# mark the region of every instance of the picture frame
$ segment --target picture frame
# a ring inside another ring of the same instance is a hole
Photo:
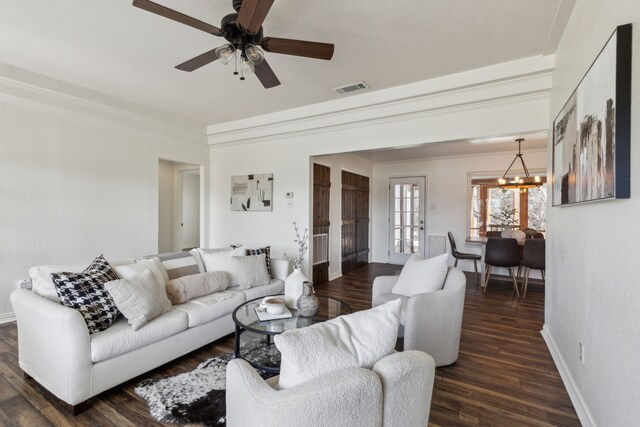
[[[630,139],[631,117],[631,56],[632,28],[631,23],[617,27],[553,122],[552,173],[552,206],[564,206],[596,201],[630,198]]]
[[[254,174],[235,176],[231,176],[231,192],[230,203],[232,211],[272,211],[273,207],[273,172],[266,174]]]

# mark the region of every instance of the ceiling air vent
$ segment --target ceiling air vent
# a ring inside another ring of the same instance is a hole
[[[336,93],[341,94],[345,94],[357,91],[368,89],[370,87],[363,81],[355,83],[336,88],[333,89]]]

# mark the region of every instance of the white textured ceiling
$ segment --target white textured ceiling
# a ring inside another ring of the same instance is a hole
[[[359,151],[350,153],[375,163],[384,162],[404,161],[467,155],[478,155],[509,152],[516,154],[518,148],[515,138],[524,138],[522,145],[522,151],[543,150],[547,148],[547,132],[541,132],[534,134],[524,134],[481,138],[470,140],[470,139],[423,144],[417,146],[375,150]]]
[[[335,43],[334,60],[325,61],[267,53],[267,59],[283,85],[266,91],[253,75],[243,82],[232,75],[233,68],[217,62],[190,73],[175,70],[174,66],[224,43],[222,39],[133,7],[130,0],[0,0],[0,61],[131,102],[172,113],[203,124],[213,124],[336,99],[332,88],[363,80],[376,90],[530,56],[552,53],[575,0],[313,0],[276,0],[264,24],[265,35]],[[230,0],[156,0],[161,4],[217,26],[224,15],[233,12]]]

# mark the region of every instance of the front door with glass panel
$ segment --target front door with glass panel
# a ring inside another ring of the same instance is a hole
[[[425,254],[425,223],[426,177],[407,177],[405,178],[391,178],[389,187],[390,193],[390,206],[389,227],[390,231],[389,264],[404,264],[413,253]]]

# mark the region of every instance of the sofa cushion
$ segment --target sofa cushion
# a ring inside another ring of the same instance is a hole
[[[168,297],[172,304],[177,305],[188,301],[192,299],[213,293],[222,291],[228,287],[229,281],[227,274],[224,272],[206,272],[197,274],[185,276],[169,281],[166,289]]]
[[[337,370],[358,367],[371,369],[376,362],[394,351],[399,327],[400,301],[395,300],[371,309],[341,316],[325,322],[298,329],[288,330],[279,335],[274,336],[274,342],[281,354],[281,365],[279,381],[279,388],[283,389],[295,386],[320,377]]]
[[[248,289],[257,286],[263,286],[269,284],[270,280],[271,280],[266,266],[265,259],[266,255],[262,253],[258,255],[234,256],[231,257],[236,272],[238,276],[238,284],[241,289]]]
[[[198,261],[194,256],[187,252],[175,252],[177,253],[160,254],[155,257],[163,264],[166,269],[169,280],[175,279],[181,277],[192,274],[197,274],[201,272],[198,266]]]
[[[408,305],[409,297],[407,297],[390,293],[391,294],[381,294],[376,297],[372,304],[374,306],[382,305],[388,302],[396,299],[400,299],[401,303],[400,320],[401,325],[405,325],[407,305]]]
[[[134,331],[125,318],[118,319],[112,326],[105,330],[91,335],[91,360],[95,363],[110,359],[117,356],[130,352],[174,335],[187,329],[188,322],[187,315],[184,311],[178,310],[172,310],[154,319],[137,331]]]
[[[269,295],[284,294],[284,281],[279,279],[272,279],[267,285],[254,287],[249,289],[241,290],[236,286],[227,290],[237,291],[241,292],[245,295],[246,301]]]
[[[83,272],[79,273],[68,272],[50,273],[61,303],[66,306],[78,310],[83,316],[90,334],[96,333],[109,327],[120,314],[111,296],[104,287],[104,283],[118,279],[118,275],[103,256],[99,255]]]
[[[138,330],[144,326],[151,320],[171,310],[171,303],[167,297],[164,279],[158,270],[149,268],[145,270],[141,273],[129,278],[115,280],[105,283],[104,286],[112,297],[117,307],[126,318],[134,331]]]
[[[395,284],[392,289],[392,293],[408,297],[422,293],[430,292],[442,289],[448,270],[447,259],[448,261],[448,254],[444,254],[430,258],[425,258],[417,254],[413,254],[407,261],[402,270]]]
[[[245,302],[245,298],[243,292],[223,291],[196,298],[182,304],[174,306],[174,309],[184,311],[188,316],[188,324],[189,328],[198,326],[232,313],[235,308]]]

